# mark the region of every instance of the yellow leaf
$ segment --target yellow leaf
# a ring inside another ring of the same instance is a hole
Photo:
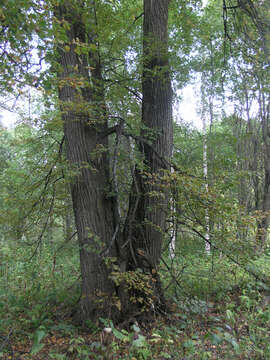
[[[5,16],[2,8],[0,8],[0,18],[1,20],[5,20]]]
[[[120,312],[121,310],[121,304],[120,300],[118,300],[115,305]]]

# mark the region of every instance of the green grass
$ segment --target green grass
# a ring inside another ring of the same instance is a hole
[[[173,262],[168,258],[164,257],[165,262],[172,268],[169,273],[165,265],[161,265],[161,276],[171,307],[172,312],[166,320],[158,316],[149,328],[146,324],[134,325],[127,329],[115,326],[109,319],[104,319],[98,324],[88,323],[88,327],[81,328],[74,324],[70,314],[80,295],[79,262],[78,249],[74,242],[69,245],[56,254],[57,245],[43,245],[42,251],[30,260],[32,250],[22,245],[3,246],[1,256],[0,281],[0,358],[7,359],[104,359],[143,359],[190,359],[194,360],[215,359],[270,359],[270,306],[264,300],[269,291],[266,285],[256,280],[241,268],[233,264],[224,256],[217,254],[207,256],[201,248],[179,248],[179,254]],[[265,254],[251,263],[267,277],[270,273],[269,256]],[[105,326],[112,330],[108,333],[103,331]]]

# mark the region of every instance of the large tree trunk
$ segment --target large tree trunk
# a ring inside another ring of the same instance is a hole
[[[144,157],[145,167],[146,173],[163,175],[163,169],[170,171],[170,163],[165,161],[170,160],[172,153],[173,138],[172,113],[172,92],[169,72],[168,55],[168,31],[167,27],[168,19],[168,0],[145,0],[144,7],[144,40],[143,53],[144,59],[143,84],[142,122],[145,129],[141,132],[146,142],[141,144],[141,151]],[[168,209],[168,197],[165,191],[157,184],[155,179],[148,178],[145,175],[138,177],[141,184],[141,196],[137,211],[137,222],[143,225],[143,235],[139,234],[137,246],[143,248],[149,255],[155,266],[160,262],[162,239],[164,235],[166,216]],[[156,190],[157,194],[153,194]]]
[[[144,0],[143,47],[143,72],[142,89],[143,93],[141,142],[139,146],[144,165],[136,168],[130,199],[130,205],[126,224],[125,237],[130,245],[130,250],[127,257],[127,269],[132,270],[140,268],[145,272],[155,273],[161,257],[162,243],[166,226],[166,216],[168,212],[168,194],[162,179],[165,170],[170,171],[170,160],[172,153],[173,134],[172,119],[172,92],[169,72],[168,53],[168,32],[167,28],[169,0]],[[156,287],[160,286],[159,281],[155,280]],[[160,287],[158,296],[161,297]]]
[[[66,157],[76,174],[71,181],[71,188],[73,207],[80,249],[80,259],[82,279],[81,316],[85,319],[94,319],[100,316],[111,316],[112,295],[114,291],[114,283],[108,278],[109,270],[104,261],[104,256],[114,254],[114,247],[111,243],[114,231],[113,206],[112,199],[106,195],[109,190],[109,170],[107,137],[101,136],[107,128],[106,112],[103,103],[103,90],[101,84],[101,75],[100,66],[97,55],[89,52],[90,65],[86,56],[80,53],[80,47],[87,43],[85,26],[80,13],[82,9],[77,3],[65,1],[65,5],[59,6],[56,10],[56,15],[59,20],[67,22],[69,27],[66,31],[67,40],[63,48],[59,50],[59,62],[61,68],[58,74],[59,86],[59,95],[62,117],[64,124],[64,131],[66,146]],[[89,64],[93,72],[89,75]],[[92,33],[91,40],[94,41],[95,37]]]
[[[119,294],[123,312],[133,312],[135,308],[126,285],[133,273],[124,274],[118,290],[111,278],[107,259],[111,256],[117,256],[121,272],[132,271],[139,269],[152,274],[160,262],[162,240],[165,229],[168,200],[167,191],[163,189],[162,177],[165,170],[170,170],[169,160],[172,153],[172,93],[169,73],[167,36],[168,0],[144,0],[144,50],[142,124],[140,148],[145,169],[136,171],[124,235],[120,244],[118,216],[114,199],[106,195],[111,189],[109,178],[108,141],[104,134],[108,133],[101,66],[96,50],[96,34],[87,28],[87,36],[81,11],[83,7],[83,1],[74,3],[66,0],[64,5],[57,6],[56,15],[63,25],[67,38],[66,42],[59,51],[59,63],[62,67],[58,73],[59,87],[59,95],[66,145],[67,158],[76,173],[71,183],[73,207],[79,242],[82,280],[81,314],[84,319],[95,319],[101,316],[116,318],[119,314],[115,304],[119,307],[119,303],[114,295]],[[161,299],[160,283],[155,279],[152,284]],[[87,43],[90,50],[87,57],[81,47]],[[88,16],[95,22],[95,12],[88,9]]]

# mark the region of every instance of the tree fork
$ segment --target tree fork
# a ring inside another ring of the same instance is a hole
[[[169,69],[168,52],[168,0],[144,0],[143,42],[143,67],[142,90],[143,95],[142,104],[142,125],[141,136],[144,141],[139,142],[139,149],[142,155],[145,171],[161,180],[164,172],[171,170],[169,165],[172,154],[173,135],[172,116],[172,93]],[[153,286],[155,305],[162,307],[165,301],[162,293],[160,280],[157,272],[161,257],[162,243],[164,235],[168,202],[168,194],[159,183],[150,183],[141,170],[136,166],[130,198],[130,204],[124,230],[124,237],[129,243],[131,251],[125,254],[127,270],[133,270],[140,268],[149,274],[149,261],[141,261],[142,257],[151,261],[150,273],[153,278]],[[153,138],[149,146],[149,134],[152,134]],[[150,196],[155,192],[160,196]],[[161,162],[161,158],[167,160]]]

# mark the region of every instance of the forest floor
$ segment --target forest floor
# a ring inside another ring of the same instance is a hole
[[[170,272],[164,267],[160,266],[160,274],[168,301],[170,311],[167,317],[155,316],[152,322],[136,322],[134,318],[130,323],[119,325],[113,324],[111,320],[101,318],[98,324],[88,322],[82,327],[74,322],[72,315],[80,297],[80,273],[78,253],[74,245],[62,252],[55,264],[53,248],[44,248],[42,254],[29,261],[29,249],[20,248],[18,244],[18,249],[13,247],[7,248],[2,258],[2,268],[0,265],[0,359],[7,360],[162,360],[170,359],[179,360],[235,360],[270,360],[270,254],[259,258],[251,264],[266,280],[267,284],[218,254],[211,257],[203,255],[205,250],[181,249],[180,254]]]
[[[264,301],[259,292],[253,291],[246,292],[239,289],[235,289],[219,300],[214,298],[207,302],[195,298],[176,302],[171,305],[171,313],[166,319],[158,317],[150,324],[131,324],[129,330],[114,326],[110,321],[102,320],[104,326],[97,327],[93,324],[89,324],[88,328],[81,328],[72,323],[68,310],[58,306],[51,307],[48,312],[49,317],[44,317],[38,329],[23,328],[23,324],[29,324],[29,312],[25,312],[18,307],[16,314],[16,323],[21,323],[20,327],[7,326],[5,333],[1,333],[0,344],[0,358],[7,360],[23,360],[72,359],[77,360],[84,359],[125,360],[123,359],[138,360],[155,359],[159,360],[172,359],[178,360],[197,359],[246,359],[251,360],[262,359],[270,359],[270,308]]]

